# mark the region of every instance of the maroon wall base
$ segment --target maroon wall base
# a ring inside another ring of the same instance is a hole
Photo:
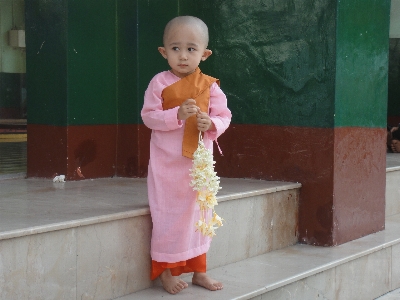
[[[386,129],[356,128],[337,128],[335,129],[334,194],[333,244],[341,244],[368,234],[383,230],[385,225],[385,197],[386,175]]]
[[[309,244],[324,246],[336,245],[366,235],[384,228],[384,202],[385,190],[385,143],[386,129],[352,128],[339,128],[335,129],[254,125],[238,125],[234,124],[218,139],[225,156],[215,155],[217,173],[223,177],[242,177],[272,180],[294,181],[302,183],[299,212],[299,241]]]
[[[51,178],[55,173],[67,175],[67,163],[68,159],[67,152],[67,127],[61,127],[42,125],[34,125],[28,124],[27,127],[27,177],[44,177]]]
[[[28,156],[27,177],[43,177],[50,178],[57,174],[64,174],[68,180],[77,180],[87,178],[96,178],[117,176],[126,177],[145,177],[147,170],[149,150],[150,131],[143,125],[108,125],[86,126],[73,126],[63,127],[43,125],[28,125]]]
[[[151,130],[141,123],[140,125],[119,125],[118,128],[117,162],[117,176],[124,177],[146,177],[150,150],[150,140]]]
[[[79,167],[82,175],[86,178],[113,177],[116,173],[117,133],[118,127],[115,125],[98,125],[96,126],[68,126],[68,164],[67,179],[74,180],[80,179],[78,168]]]

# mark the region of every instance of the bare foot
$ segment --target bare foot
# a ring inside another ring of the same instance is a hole
[[[164,289],[169,293],[172,294],[176,294],[188,287],[188,284],[184,281],[182,280],[178,277],[172,276],[170,269],[165,269],[165,271],[160,275],[160,279]]]
[[[400,141],[398,140],[392,140],[391,147],[392,151],[395,153],[400,153]]]
[[[214,291],[223,289],[223,287],[222,283],[215,280],[211,278],[205,273],[194,272],[193,279],[192,277],[192,282],[193,284],[201,286],[211,291]]]

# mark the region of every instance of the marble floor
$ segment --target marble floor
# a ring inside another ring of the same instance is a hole
[[[400,153],[387,153],[386,156],[386,166],[387,170],[395,170],[400,169]]]
[[[103,222],[109,220],[115,220],[149,213],[146,179],[140,178],[107,178],[91,180],[55,182],[49,179],[42,179],[34,178],[30,179],[18,178],[0,180],[0,240],[3,239],[50,231]],[[218,194],[218,202],[245,195],[258,195],[265,191],[275,191],[290,188],[297,188],[301,185],[297,183],[269,182],[254,180],[221,178],[222,189]]]
[[[25,233],[36,229],[36,233],[72,227],[83,220],[101,220],[108,216],[118,214],[127,214],[133,211],[139,213],[148,212],[147,192],[145,179],[113,178],[64,182],[54,182],[50,179],[36,179],[13,178],[11,179],[0,180],[0,239],[25,235]]]
[[[378,298],[375,299],[377,300],[399,300],[400,298],[400,289],[397,289]]]
[[[93,180],[69,181],[64,183],[54,182],[49,179],[26,179],[17,176],[17,178],[0,178],[0,240],[44,232],[92,224],[110,219],[120,219],[136,215],[148,214],[147,193],[145,179],[131,178],[106,178]],[[243,179],[222,179],[221,184],[223,188],[219,194],[221,202],[236,194],[256,194],[266,189],[279,190],[281,183],[273,182],[267,183],[263,181],[248,180],[244,186]],[[389,153],[387,157],[387,169],[400,169],[400,154]],[[400,289],[377,298],[381,300],[400,299]]]
[[[395,290],[388,294],[383,294],[392,288],[400,288],[400,214],[387,218],[385,230],[333,247],[318,247],[302,244],[298,244],[213,269],[208,271],[209,276],[216,278],[224,283],[224,289],[215,293],[210,293],[202,288],[191,285],[188,289],[177,295],[170,295],[162,291],[162,287],[158,285],[151,288],[118,298],[118,300],[172,300],[177,298],[188,300],[209,299],[207,300],[238,299],[269,300],[284,299],[297,300],[320,299],[373,300],[371,299],[387,300],[398,299],[399,291]],[[182,279],[188,282],[191,280],[190,276]]]

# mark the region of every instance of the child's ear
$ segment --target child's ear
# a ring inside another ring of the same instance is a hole
[[[167,59],[167,56],[166,51],[164,47],[158,47],[158,50],[162,56],[166,59]]]
[[[203,54],[201,60],[204,61],[212,54],[212,51],[208,49],[206,49]]]

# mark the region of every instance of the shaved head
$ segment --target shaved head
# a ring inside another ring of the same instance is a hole
[[[174,26],[180,27],[184,26],[191,27],[195,30],[198,30],[198,32],[202,37],[202,39],[205,45],[205,47],[207,47],[209,39],[208,30],[208,28],[206,24],[200,19],[196,17],[190,16],[180,16],[175,18],[168,22],[164,30],[163,40],[164,46],[166,43],[166,41],[170,32],[172,31],[170,30],[176,27]]]

